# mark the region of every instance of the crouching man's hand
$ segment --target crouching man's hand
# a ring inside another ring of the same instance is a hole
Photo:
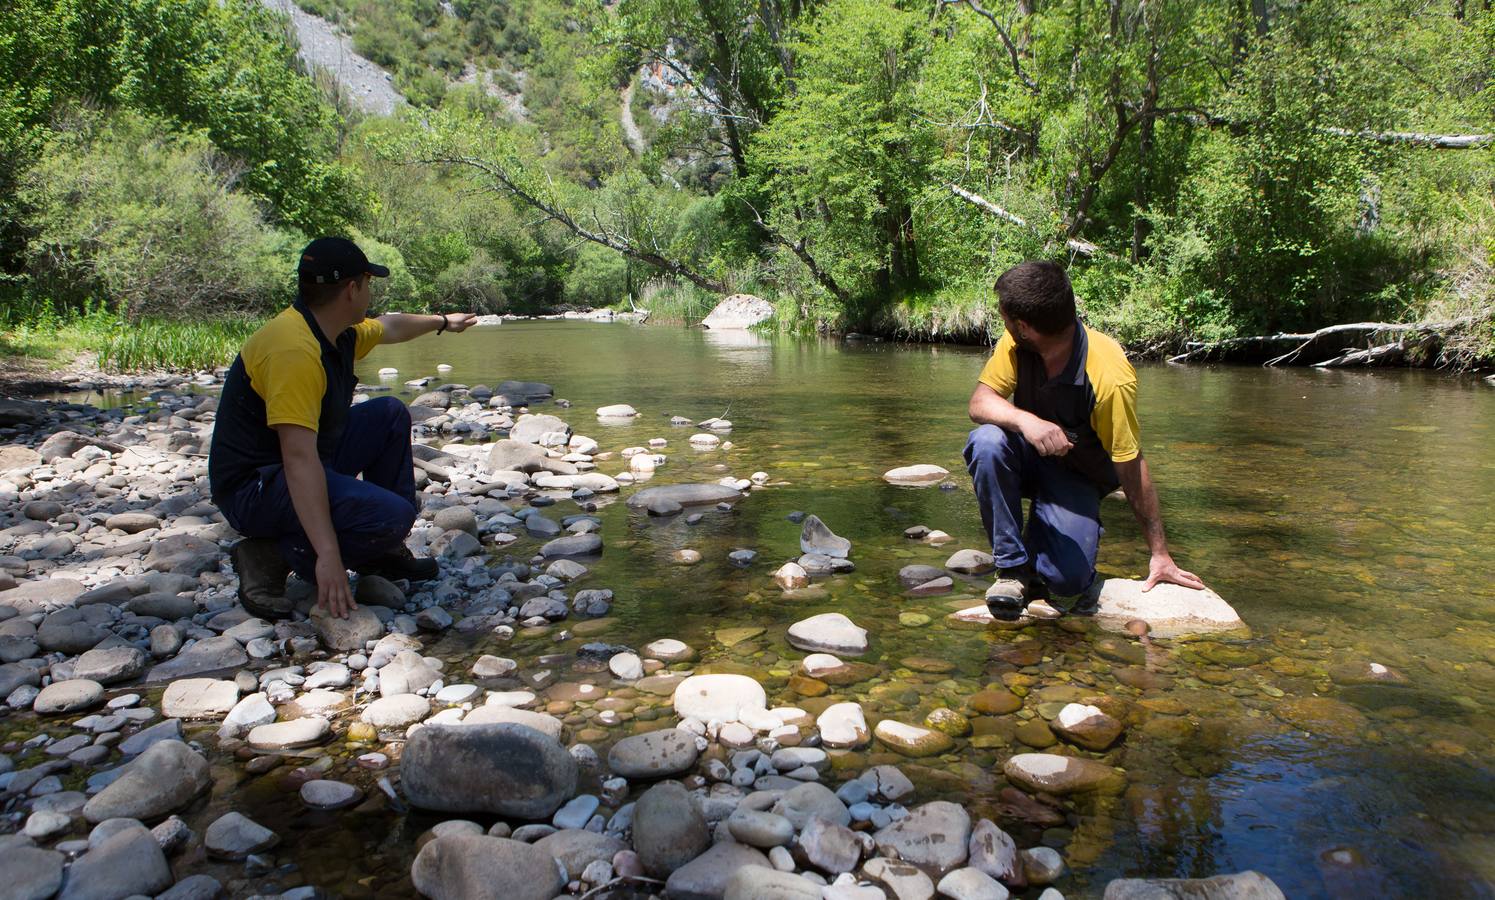
[[[447,324],[445,330],[450,332],[459,333],[477,323],[477,315],[472,313],[449,313],[445,315]]]
[[[1198,576],[1179,567],[1168,554],[1151,556],[1148,577],[1142,589],[1145,593],[1160,583],[1171,583],[1198,590],[1205,589],[1205,584]]]

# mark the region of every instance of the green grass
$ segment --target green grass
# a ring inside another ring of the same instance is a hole
[[[264,322],[259,318],[207,320],[190,322],[158,319],[128,320],[114,312],[96,304],[83,310],[60,310],[45,301],[10,305],[0,317],[0,354],[46,366],[64,366],[76,356],[93,356],[100,370],[117,373],[135,373],[155,371],[200,371],[226,365],[233,360],[244,340]]]

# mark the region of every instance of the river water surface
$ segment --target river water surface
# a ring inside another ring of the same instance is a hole
[[[834,699],[861,699],[871,721],[887,716],[918,723],[932,707],[953,706],[990,683],[1024,694],[1024,708],[1011,716],[975,716],[976,733],[947,756],[901,762],[924,786],[919,799],[957,798],[977,812],[994,812],[1003,759],[1026,748],[1016,728],[1081,696],[1112,695],[1127,712],[1128,736],[1105,757],[1128,772],[1124,794],[1080,800],[1065,826],[1045,828],[1005,820],[1022,844],[1058,846],[1074,871],[1061,886],[1069,897],[1098,895],[1108,879],[1122,875],[1197,876],[1254,868],[1271,876],[1290,897],[1495,897],[1495,787],[1490,758],[1495,706],[1495,391],[1477,381],[1413,372],[1368,373],[1144,365],[1139,368],[1143,447],[1158,482],[1173,553],[1236,607],[1254,633],[1250,641],[1161,642],[1161,670],[1141,677],[1142,648],[1077,623],[985,632],[951,628],[943,617],[977,595],[910,600],[899,592],[897,569],[914,561],[938,566],[955,548],[984,546],[974,497],[959,456],[968,431],[964,404],[987,353],[980,349],[805,340],[673,328],[549,321],[514,323],[379,349],[359,366],[366,383],[390,365],[405,379],[453,366],[439,381],[492,386],[505,379],[545,381],[574,406],[557,412],[606,451],[668,439],[655,485],[768,472],[774,484],[694,526],[630,516],[619,502],[601,510],[607,548],[583,586],[612,588],[618,595],[606,641],[635,645],[675,636],[702,650],[699,669],[754,673],[775,701],[817,709]],[[842,611],[872,632],[877,678],[815,698],[799,698],[786,685],[799,654],[783,641],[788,623],[823,611]],[[855,573],[829,580],[822,599],[785,601],[768,575],[798,553],[796,510],[814,512],[854,544]],[[1105,576],[1145,576],[1145,547],[1126,504],[1108,500],[1100,567]],[[731,450],[692,451],[671,416],[730,418]],[[950,469],[955,490],[896,488],[879,479],[887,468],[931,462]],[[568,649],[547,636],[500,647],[455,642],[437,655],[496,653],[524,659]],[[602,426],[592,410],[628,402],[642,414],[631,426]],[[944,530],[956,539],[940,549],[905,539],[902,530],[917,523]],[[727,647],[713,635],[734,626],[762,626],[764,635]],[[1404,683],[1358,683],[1367,663],[1387,665]],[[673,566],[669,555],[684,546],[703,552],[699,566]],[[726,557],[736,547],[759,552],[755,565],[737,569]],[[848,759],[848,767],[890,759],[876,747]],[[507,551],[522,561],[534,550],[527,537]],[[614,739],[649,724],[636,720],[610,730]],[[925,612],[928,625],[900,624],[905,612]]]

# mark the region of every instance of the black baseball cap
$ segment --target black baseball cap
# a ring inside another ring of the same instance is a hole
[[[370,262],[362,250],[351,240],[341,237],[321,237],[310,242],[302,252],[298,266],[298,275],[301,280],[322,284],[329,284],[344,279],[368,274],[379,277],[387,277],[391,273],[387,267]]]

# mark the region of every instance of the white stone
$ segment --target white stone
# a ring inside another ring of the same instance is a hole
[[[642,663],[639,657],[632,653],[619,653],[610,658],[608,665],[611,672],[620,679],[626,681],[633,681],[642,678],[644,674]]]
[[[1118,633],[1125,632],[1126,623],[1137,618],[1148,622],[1153,637],[1166,638],[1198,634],[1227,633],[1249,635],[1249,629],[1232,607],[1211,589],[1195,590],[1171,584],[1160,584],[1144,594],[1141,589],[1144,581],[1112,578],[1103,581],[1096,620],[1101,627]]]
[[[870,739],[871,734],[866,722],[865,716],[859,704],[854,702],[844,702],[830,706],[817,718],[816,723],[824,746],[834,749],[847,749],[865,745]]]
[[[766,708],[766,692],[760,684],[750,677],[732,674],[692,675],[677,684],[673,697],[673,706],[680,717],[695,717],[705,721],[715,720],[724,722],[739,721],[743,709],[757,710]]]
[[[797,648],[808,651],[817,651],[848,656],[860,656],[868,651],[867,630],[856,625],[842,613],[824,613],[797,622],[788,629],[788,642]]]
[[[883,478],[890,483],[915,486],[927,486],[937,484],[949,476],[949,471],[936,465],[921,464],[895,468],[884,473]]]

